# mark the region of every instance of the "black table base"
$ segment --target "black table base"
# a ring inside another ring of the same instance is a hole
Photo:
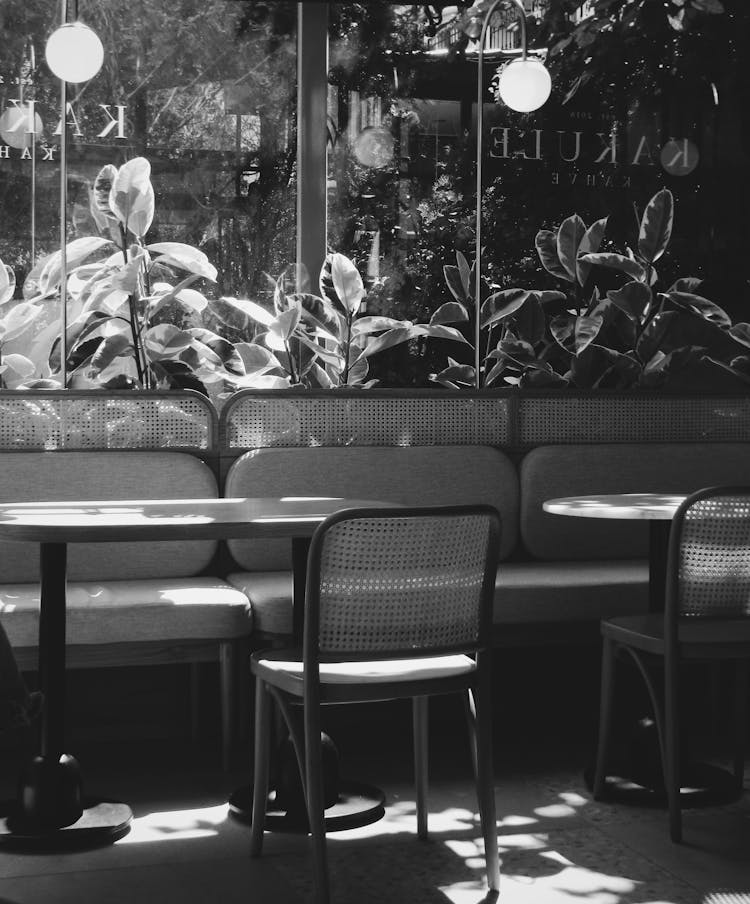
[[[356,828],[374,823],[384,817],[385,796],[381,789],[363,783],[342,781],[339,787],[337,802],[325,809],[325,823],[326,833]],[[305,810],[285,811],[278,808],[275,799],[275,792],[271,792],[268,798],[265,827],[269,831],[305,834],[309,832],[309,826]],[[235,791],[231,796],[229,802],[229,812],[236,819],[247,824],[252,823],[252,786],[246,786]]]
[[[24,818],[19,805],[16,800],[0,802],[0,848],[30,851],[59,851],[91,848],[111,844],[128,833],[133,814],[129,806],[120,802],[85,799],[83,805],[81,815],[69,825],[57,828],[45,828],[31,825]]]
[[[682,808],[695,808],[727,804],[737,800],[742,794],[742,789],[729,771],[712,764],[701,763],[686,765],[681,774],[680,803]],[[667,806],[667,796],[662,781],[653,782],[649,779],[608,775],[605,780],[605,786],[601,801],[636,806],[662,808]],[[593,786],[594,766],[584,771],[584,778],[590,790]]]

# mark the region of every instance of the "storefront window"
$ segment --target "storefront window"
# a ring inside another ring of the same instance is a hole
[[[104,46],[104,65],[93,80],[68,86],[67,241],[97,233],[90,209],[90,195],[97,173],[107,164],[118,166],[139,155],[150,161],[156,211],[147,241],[187,243],[203,251],[219,271],[215,285],[205,287],[209,295],[263,296],[269,290],[265,273],[276,273],[294,258],[295,216],[296,44],[296,3],[271,4],[233,0],[186,0],[177,4],[163,0],[137,0],[128,4],[79,0],[78,17],[96,31]],[[0,259],[14,271],[18,297],[29,277],[39,273],[39,262],[59,247],[60,84],[46,65],[44,51],[47,38],[60,22],[60,4],[3,0],[1,17],[3,53],[0,62]]]

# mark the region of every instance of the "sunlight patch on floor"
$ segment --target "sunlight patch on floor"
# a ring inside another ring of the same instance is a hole
[[[118,844],[124,844],[191,839],[218,835],[218,827],[228,819],[228,804],[222,804],[213,807],[149,813],[133,819],[130,831]]]

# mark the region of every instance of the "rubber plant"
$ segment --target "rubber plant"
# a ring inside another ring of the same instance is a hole
[[[145,239],[154,218],[154,193],[150,177],[150,163],[140,156],[118,167],[107,165],[99,173],[90,192],[90,209],[100,234],[72,240],[66,247],[67,362],[68,388],[195,388],[205,392],[209,384],[241,381],[244,374],[241,360],[232,345],[213,332],[199,327],[184,329],[170,322],[160,322],[159,314],[168,305],[198,316],[209,304],[205,295],[193,285],[199,280],[216,281],[216,270],[203,252],[187,244],[175,242],[148,243]],[[36,363],[42,356],[48,364],[40,375],[52,384],[61,382],[60,320],[55,318],[37,339],[35,350]],[[32,281],[37,293],[30,302],[54,303],[59,296],[62,276],[61,253],[57,251],[46,259]]]
[[[674,226],[674,199],[669,189],[661,189],[649,201],[641,214],[636,211],[636,241],[619,250],[607,240],[607,217],[588,226],[577,213],[565,219],[555,230],[539,230],[534,243],[542,266],[562,285],[560,290],[507,289],[491,292],[480,307],[481,326],[489,331],[496,328],[499,338],[488,337],[482,385],[502,383],[524,387],[570,387],[582,389],[648,389],[695,384],[694,374],[707,384],[724,373],[743,383],[750,382],[750,323],[734,323],[720,306],[700,293],[701,281],[687,276],[662,289],[656,264],[668,249]],[[473,277],[466,262],[459,254],[458,267],[445,266],[447,284],[464,317]],[[474,371],[454,363],[432,378],[445,385],[461,385]],[[619,274],[617,288],[600,289],[602,268]]]
[[[249,375],[253,374],[257,385],[278,386],[294,385],[325,388],[346,386],[364,388],[375,385],[376,381],[368,379],[369,359],[385,349],[423,337],[448,339],[464,343],[465,339],[458,329],[433,320],[428,324],[366,314],[366,291],[359,271],[349,258],[339,253],[330,253],[325,258],[319,276],[319,294],[309,292],[309,282],[299,268],[292,268],[275,281],[272,311],[252,301],[226,297],[219,300],[229,314],[241,313],[258,328],[252,343],[237,346]]]
[[[15,294],[16,282],[14,270],[0,259],[0,308],[6,312],[0,318],[0,388],[15,389],[35,373],[35,363],[26,356],[14,351],[6,351],[7,345],[30,331],[42,312],[41,306],[24,300],[14,306],[8,307]]]

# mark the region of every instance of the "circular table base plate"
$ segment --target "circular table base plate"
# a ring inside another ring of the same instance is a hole
[[[374,786],[356,782],[341,782],[338,800],[334,805],[325,809],[325,821],[326,833],[361,827],[375,822],[384,817],[385,796],[382,790]],[[286,812],[275,807],[275,795],[272,791],[269,795],[266,814],[265,829],[269,831],[295,833],[307,833],[309,829],[306,814]],[[248,824],[252,822],[252,788],[247,786],[234,791],[229,801],[229,810],[233,817]]]
[[[688,766],[683,771],[681,779],[680,800],[682,808],[700,807],[726,804],[738,799],[742,791],[730,772],[717,766],[699,763]],[[612,775],[607,775],[602,801],[642,806],[665,807],[667,803],[666,791],[662,785],[654,786],[639,783],[638,779]],[[589,788],[593,787],[593,766],[585,771],[585,779]]]
[[[14,815],[17,811],[17,801],[0,801],[0,847],[12,847],[29,850],[66,850],[111,844],[128,833],[133,814],[129,805],[112,801],[86,800],[82,815],[75,823],[52,831],[37,831],[26,829]]]

